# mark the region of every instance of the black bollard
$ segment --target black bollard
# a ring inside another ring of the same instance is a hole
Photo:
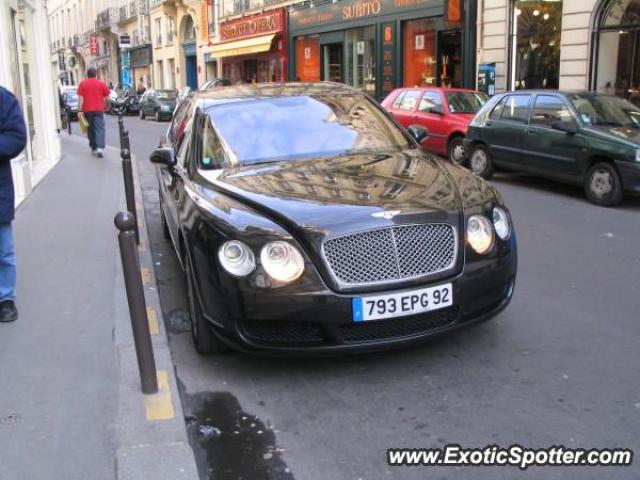
[[[67,124],[67,131],[70,136],[72,134],[71,115],[69,108],[66,108]]]
[[[125,129],[124,128],[123,118],[122,115],[118,115],[118,125],[119,131],[120,149],[122,150],[124,149],[123,138]]]
[[[133,177],[133,170],[131,160],[129,135],[128,131],[124,130],[122,136],[122,141],[123,147],[121,152],[123,175],[127,210],[132,213],[134,220],[134,227],[136,243],[139,244],[139,231],[136,206],[135,201],[135,191]]]
[[[150,334],[145,300],[135,238],[134,226],[135,222],[133,215],[129,212],[120,212],[115,217],[114,222],[119,231],[118,238],[126,289],[132,328],[143,393],[150,394],[158,392],[157,376],[152,343]]]

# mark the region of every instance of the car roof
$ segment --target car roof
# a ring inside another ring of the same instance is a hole
[[[576,94],[596,96],[608,96],[607,94],[593,91],[581,90],[564,90],[542,89],[536,89],[526,90],[518,90],[502,92],[497,95],[516,94],[554,94],[567,95]]]
[[[361,91],[349,86],[333,82],[312,82],[308,83],[298,82],[291,82],[289,83],[268,83],[242,84],[218,87],[214,89],[202,91],[195,91],[189,96],[193,101],[199,104],[204,108],[229,101],[240,99],[272,98],[284,96],[323,95],[329,94],[336,95],[343,95],[352,94],[364,95]]]

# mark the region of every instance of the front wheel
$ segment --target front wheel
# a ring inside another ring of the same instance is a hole
[[[195,348],[199,354],[204,355],[228,351],[228,348],[216,338],[202,312],[196,293],[190,261],[187,254],[185,255],[184,262],[185,279],[189,312],[191,323],[191,333]]]
[[[456,136],[450,140],[448,150],[448,157],[451,162],[460,166],[464,166],[466,162],[465,161],[463,141],[464,137]]]
[[[160,122],[161,120],[160,111],[158,110],[156,110],[155,115],[155,120],[156,122]]]
[[[144,111],[141,107],[139,113],[139,118],[142,120],[144,120],[146,117],[144,113]]]
[[[623,191],[621,181],[618,173],[615,167],[608,163],[602,162],[594,165],[590,168],[586,176],[584,188],[587,198],[593,203],[600,206],[609,207],[615,206],[621,202],[623,197]]]
[[[472,152],[470,160],[470,168],[473,174],[477,175],[488,180],[493,175],[494,169],[490,153],[484,145],[477,145]]]

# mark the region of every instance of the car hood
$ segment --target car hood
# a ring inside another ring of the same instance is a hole
[[[586,130],[599,137],[623,143],[636,148],[640,147],[640,128],[618,127],[590,126]]]

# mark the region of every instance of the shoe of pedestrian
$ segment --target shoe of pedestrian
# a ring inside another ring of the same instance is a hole
[[[91,149],[92,156],[93,154],[94,156],[97,155],[97,149]]]
[[[101,148],[97,148],[96,151],[96,155],[98,158],[102,158],[103,156],[103,152]]]
[[[15,301],[9,300],[0,303],[0,322],[5,323],[16,321],[18,318],[18,312],[14,302]]]

